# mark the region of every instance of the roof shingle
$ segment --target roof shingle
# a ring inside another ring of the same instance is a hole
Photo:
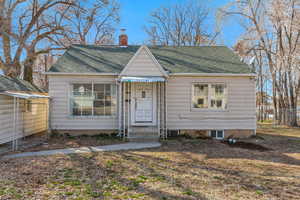
[[[24,80],[19,79],[17,78],[13,78],[2,75],[0,75],[0,91],[15,91],[32,92],[41,92],[41,93],[46,92],[36,86]]]
[[[251,70],[247,64],[243,63],[237,55],[227,47],[223,46],[183,46],[179,47],[161,46],[150,46],[149,49],[164,69],[172,73],[227,73],[236,74],[251,73]],[[56,63],[50,68],[49,72],[80,73],[120,73],[135,53],[136,53],[140,46],[129,46],[125,48],[117,46],[77,45],[72,45]]]

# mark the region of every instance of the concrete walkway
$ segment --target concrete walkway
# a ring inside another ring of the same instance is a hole
[[[65,149],[49,150],[34,152],[27,152],[8,155],[2,157],[2,159],[18,158],[22,157],[39,156],[44,156],[62,154],[67,154],[84,153],[99,152],[110,151],[129,150],[133,150],[149,148],[156,148],[161,146],[162,145],[158,142],[147,142],[143,143],[141,142],[137,143],[133,142],[128,142],[130,143],[117,144],[113,145],[109,145],[93,147],[70,148]]]

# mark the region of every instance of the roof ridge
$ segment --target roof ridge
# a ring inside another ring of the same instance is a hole
[[[151,47],[172,47],[176,48],[187,47],[200,47],[198,48],[203,47],[222,47],[231,48],[225,45],[200,45],[202,46],[190,45],[179,46],[169,45],[170,46],[164,45],[146,45],[144,46]],[[70,47],[75,46],[87,46],[104,47],[116,47],[125,48],[121,46],[116,44],[103,44],[99,45],[95,44],[71,44]],[[133,47],[142,46],[145,44],[140,44],[136,45],[128,45],[128,47]]]
[[[104,45],[90,44],[73,44],[71,45],[70,46],[70,47],[75,46],[87,46],[102,47],[114,47],[127,48],[122,46],[116,45],[112,45],[106,44],[108,45],[102,44]],[[134,47],[141,46],[143,45],[128,45],[128,47]]]

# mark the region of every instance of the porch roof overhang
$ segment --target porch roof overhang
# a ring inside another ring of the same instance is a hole
[[[25,99],[30,99],[45,98],[49,98],[51,97],[43,94],[42,94],[22,92],[10,91],[2,91],[1,93],[0,91],[0,95],[4,95],[18,98]]]
[[[124,77],[120,77],[119,81],[122,82],[144,82],[148,83],[157,82],[164,82],[167,80],[163,77],[138,77],[126,76],[122,76]]]

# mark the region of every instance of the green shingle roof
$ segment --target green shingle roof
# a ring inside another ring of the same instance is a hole
[[[172,73],[231,73],[235,74],[244,73],[252,73],[248,65],[240,61],[240,58],[230,49],[224,46],[203,46],[197,47],[185,46],[181,47],[151,46],[153,47],[148,47],[161,66],[166,70]],[[49,72],[80,73],[120,73],[135,53],[136,53],[140,46],[129,46],[125,48],[117,46],[77,45],[72,45],[58,60],[50,69]]]
[[[40,89],[36,86],[26,81],[20,79],[8,77],[6,76],[0,75],[0,92],[3,91],[15,91],[32,92],[45,92],[41,89]]]

